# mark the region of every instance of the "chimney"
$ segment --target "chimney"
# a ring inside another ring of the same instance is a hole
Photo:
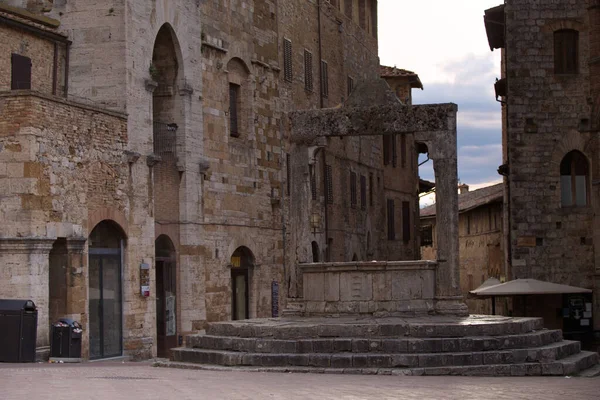
[[[463,194],[469,192],[469,186],[466,184],[462,184],[458,186],[459,192],[459,194]]]

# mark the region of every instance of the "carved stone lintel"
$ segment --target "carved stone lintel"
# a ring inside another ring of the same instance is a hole
[[[159,85],[158,82],[155,81],[151,79],[146,79],[144,82],[146,90],[151,93],[153,93]]]
[[[0,253],[25,254],[48,254],[51,250],[56,239],[40,238],[0,238]]]
[[[153,167],[157,164],[162,161],[162,158],[159,156],[153,153],[151,154],[149,154],[146,158],[146,162],[148,166],[152,168]]]
[[[132,151],[126,150],[124,153],[127,159],[127,162],[130,164],[137,162],[141,155],[140,153]]]

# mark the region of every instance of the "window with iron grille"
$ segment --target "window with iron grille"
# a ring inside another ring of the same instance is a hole
[[[554,32],[554,54],[555,74],[574,74],[578,73],[578,61],[579,39],[579,31],[568,29],[564,29]]]
[[[312,166],[310,166],[310,184],[311,194],[312,200],[317,200],[317,185],[315,168]]]
[[[230,83],[229,85],[230,109],[229,107],[230,130],[230,136],[235,137],[240,137],[239,124],[239,116],[240,86],[236,84]]]
[[[395,240],[395,220],[394,215],[395,211],[394,206],[394,200],[392,199],[388,199],[387,202],[387,222],[388,240]]]
[[[284,49],[284,79],[289,82],[292,82],[293,78],[292,57],[292,42],[285,38],[283,43]]]
[[[30,58],[16,54],[12,54],[11,59],[11,90],[31,90],[31,77],[32,63]]]
[[[321,84],[322,86],[322,97],[327,98],[329,94],[328,75],[328,64],[327,62],[322,60],[321,62],[322,78]]]
[[[403,235],[403,239],[404,243],[409,243],[411,236],[411,229],[410,206],[410,202],[404,201],[402,203],[402,213]]]
[[[325,180],[327,192],[326,196],[327,198],[327,203],[329,204],[333,204],[333,182],[332,169],[331,165],[326,165],[325,174]]]
[[[361,208],[362,210],[366,210],[367,201],[366,188],[366,177],[362,175],[360,177],[360,191],[361,197],[360,195],[361,201]]]
[[[348,76],[347,81],[347,86],[348,95],[349,97],[354,88],[354,81],[352,77]]]
[[[357,176],[355,172],[351,172],[350,175],[350,182],[351,206],[352,208],[356,208],[357,202],[357,185],[356,178]]]
[[[401,164],[402,168],[405,168],[406,166],[406,162],[407,154],[406,149],[407,151],[406,144],[406,137],[403,133],[401,136],[400,134],[401,148]]]
[[[374,184],[373,173],[370,173],[369,176],[369,201],[371,206],[373,206],[373,200]]]
[[[427,225],[429,226],[425,226],[421,227],[420,234],[420,241],[421,241],[420,245],[423,246],[432,246],[433,244],[433,230],[431,225]]]
[[[313,91],[313,70],[312,53],[309,51],[305,49],[304,52],[304,59],[305,81],[305,90],[309,91]]]

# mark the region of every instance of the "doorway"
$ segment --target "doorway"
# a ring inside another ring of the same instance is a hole
[[[95,227],[90,236],[89,255],[89,331],[90,359],[98,359],[121,356],[123,351],[122,332],[122,260],[124,236],[117,226],[109,221],[103,221]]]
[[[254,265],[254,257],[251,251],[245,247],[239,247],[233,254],[231,258],[231,273],[232,295],[232,320],[238,320],[249,319],[249,292],[250,270]]]
[[[158,357],[166,358],[170,358],[170,350],[178,345],[177,335],[176,300],[177,293],[176,276],[176,255],[174,246],[171,239],[164,235],[160,235],[155,242],[156,262],[156,291],[157,347]]]

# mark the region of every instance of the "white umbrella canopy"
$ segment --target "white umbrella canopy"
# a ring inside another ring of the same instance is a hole
[[[518,279],[504,283],[485,287],[481,287],[469,292],[469,293],[479,296],[505,296],[520,295],[543,294],[561,294],[584,293],[591,293],[592,290],[583,288],[549,282],[532,279]]]

